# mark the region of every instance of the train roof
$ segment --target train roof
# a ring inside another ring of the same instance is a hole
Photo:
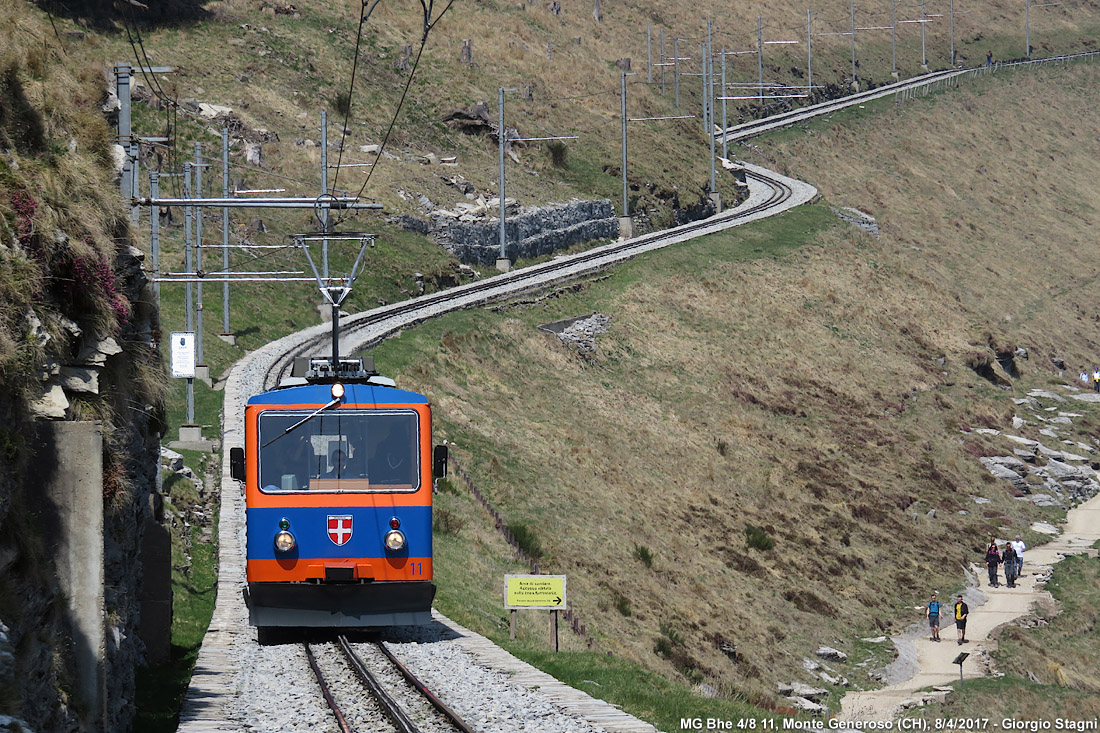
[[[428,404],[427,398],[421,394],[392,387],[361,383],[344,383],[345,393],[343,404],[369,405],[374,404]],[[280,388],[252,396],[247,401],[247,405],[322,405],[332,400],[331,383],[324,383]]]
[[[396,388],[394,381],[378,375],[373,366],[373,358],[342,358],[334,362],[331,358],[295,358],[291,376],[283,380],[278,388],[252,396],[245,404],[252,405],[322,405],[332,401],[332,385],[339,382],[345,389],[343,404],[371,405],[376,404],[425,404],[429,401],[421,394]]]

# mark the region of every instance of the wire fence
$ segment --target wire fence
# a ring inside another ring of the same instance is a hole
[[[502,535],[507,543],[515,550],[518,557],[530,570],[532,574],[540,574],[540,567],[536,559],[525,551],[500,514],[468,475],[451,451],[450,460],[454,466],[456,474],[460,476],[463,482],[474,497],[482,506],[493,520],[495,529]],[[587,633],[586,624],[581,623],[579,615],[573,609],[567,608],[562,613],[562,618],[574,634],[584,639],[588,648],[592,648],[595,639]]]
[[[897,104],[951,88],[958,88],[963,81],[969,81],[994,74],[1002,69],[1020,67],[1031,69],[1048,64],[1059,64],[1067,65],[1074,60],[1096,57],[1100,52],[1087,52],[1085,53],[1034,59],[1028,59],[990,64],[965,70],[945,78],[934,79],[922,84],[911,86],[895,93],[895,104]]]

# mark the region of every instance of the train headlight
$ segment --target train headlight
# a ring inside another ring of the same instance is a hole
[[[331,387],[331,395],[333,399],[340,399],[344,396],[345,392],[345,388],[343,384],[339,383],[334,383]]]
[[[395,552],[404,549],[406,545],[406,536],[400,531],[395,529],[387,532],[384,538],[384,543],[387,549]]]
[[[292,533],[284,529],[275,535],[274,540],[275,551],[285,553],[290,551],[296,546],[296,541]]]

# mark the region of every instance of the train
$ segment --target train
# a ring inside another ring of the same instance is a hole
[[[428,624],[436,589],[433,580],[432,501],[434,479],[446,476],[447,444],[432,446],[432,409],[426,396],[397,388],[393,380],[378,375],[370,358],[334,358],[299,358],[279,387],[248,398],[245,409],[244,446],[230,449],[231,477],[243,482],[246,511],[246,597],[250,623],[262,630],[283,627],[350,627],[361,628]]]

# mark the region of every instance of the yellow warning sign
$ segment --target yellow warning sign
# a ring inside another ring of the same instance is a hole
[[[559,610],[566,608],[566,575],[505,575],[505,609],[526,609]]]

